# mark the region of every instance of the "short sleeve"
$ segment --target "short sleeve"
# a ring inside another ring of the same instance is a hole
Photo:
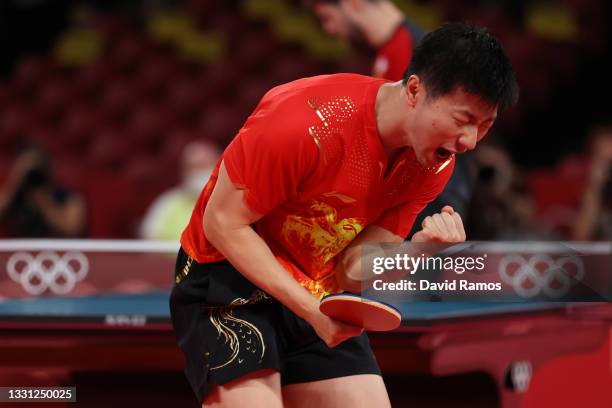
[[[402,24],[396,30],[391,37],[382,47],[378,49],[373,68],[373,76],[394,81],[401,80],[410,63],[415,43],[412,33],[406,24]]]
[[[316,168],[318,161],[318,149],[309,134],[304,115],[308,113],[300,104],[292,104],[291,100],[283,99],[277,101],[266,95],[223,154],[223,162],[231,180],[237,188],[246,190],[246,202],[250,209],[260,214],[267,214],[281,203],[296,194],[301,184]]]
[[[438,175],[429,174],[427,178],[417,190],[408,195],[410,199],[383,212],[379,218],[373,223],[405,239],[408,235],[419,213],[443,191],[453,172],[455,160],[451,164]]]
[[[379,217],[375,223],[376,225],[389,231],[403,238],[406,237],[411,229],[418,214],[426,205],[420,207],[410,203],[405,203],[405,204],[397,206],[387,210]]]

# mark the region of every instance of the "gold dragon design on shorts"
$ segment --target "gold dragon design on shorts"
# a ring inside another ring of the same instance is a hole
[[[245,360],[239,357],[242,345],[244,353],[250,353],[246,355],[255,355],[259,351],[259,362],[261,362],[265,353],[265,345],[262,333],[256,326],[246,320],[240,319],[234,316],[234,309],[237,307],[259,303],[265,300],[270,300],[271,298],[261,290],[255,290],[248,299],[240,298],[234,299],[229,305],[220,307],[210,308],[210,321],[217,330],[218,334],[218,338],[224,337],[224,344],[228,344],[231,352],[230,358],[223,364],[210,368],[210,370],[215,370],[226,366],[237,360],[239,364]]]

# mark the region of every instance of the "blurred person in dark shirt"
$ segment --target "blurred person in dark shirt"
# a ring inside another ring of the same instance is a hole
[[[475,186],[467,217],[466,226],[472,240],[539,240],[560,239],[557,233],[546,228],[539,222],[536,216],[536,207],[533,195],[528,186],[524,175],[511,159],[507,151],[499,145],[492,142],[480,146],[474,154]]]
[[[43,150],[33,145],[26,145],[20,148],[9,173],[8,179],[0,189],[0,234],[13,238],[72,238],[81,237],[85,230],[85,203],[78,193],[69,190],[55,183],[52,176],[50,160]]]

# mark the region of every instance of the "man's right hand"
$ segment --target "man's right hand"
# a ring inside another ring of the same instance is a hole
[[[313,327],[318,336],[330,347],[334,347],[343,342],[353,337],[359,336],[363,332],[362,328],[347,324],[331,318],[330,318],[318,310],[306,319]]]

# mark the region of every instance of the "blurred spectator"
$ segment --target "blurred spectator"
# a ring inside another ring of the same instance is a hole
[[[0,190],[0,229],[7,237],[22,238],[72,238],[84,236],[85,228],[85,203],[79,194],[55,183],[52,176],[50,158],[39,148],[30,144],[22,148],[17,156],[9,173],[8,179]]]
[[[401,80],[406,69],[407,69],[412,56],[412,50],[424,35],[423,31],[417,27],[403,15],[401,11],[389,0],[320,0],[314,2],[314,9],[321,22],[324,30],[329,34],[354,45],[365,44],[377,52],[373,67],[373,75],[395,81]]]
[[[580,209],[574,229],[574,240],[601,240],[608,241],[612,240],[612,128],[603,128],[596,130],[592,138],[591,152],[592,156],[589,174]]]
[[[354,44],[366,44],[377,51],[372,75],[394,81],[401,81],[410,62],[414,48],[425,33],[415,25],[389,0],[314,0],[314,9],[325,31],[329,34]],[[451,205],[465,220],[472,190],[469,167],[469,155],[458,155],[456,159],[453,175],[442,193],[419,214],[407,239],[420,229],[424,218],[439,212],[446,205]],[[471,237],[468,229],[468,237]]]
[[[470,232],[470,240],[516,240],[529,239],[533,240],[559,238],[539,225],[536,217],[534,200],[522,176],[504,149],[492,144],[480,145],[474,154],[474,160],[476,172],[476,180],[474,192],[467,217],[466,230]]]
[[[181,174],[182,180],[180,185],[161,194],[149,207],[141,225],[141,237],[145,239],[170,240],[178,241],[183,229],[187,225],[197,199],[204,185],[208,180],[216,163],[221,155],[217,147],[209,143],[195,141],[190,143],[184,147],[181,160]]]

